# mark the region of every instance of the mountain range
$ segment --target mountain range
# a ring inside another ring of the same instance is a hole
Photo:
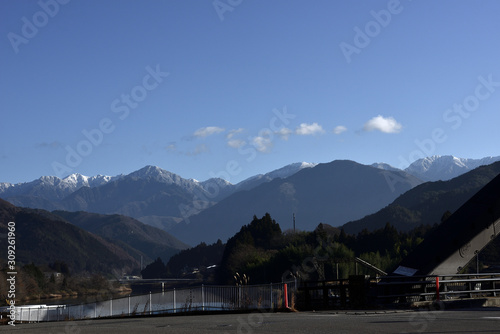
[[[292,217],[295,213],[298,228],[302,230],[313,230],[320,222],[336,226],[353,219],[361,218],[389,204],[397,197],[422,182],[418,179],[402,171],[388,171],[346,160],[337,160],[329,163],[319,164],[312,168],[304,169],[286,178],[277,178],[246,191],[240,191],[174,226],[169,232],[191,245],[201,242],[214,242],[219,238],[224,240],[236,233],[242,225],[249,223],[254,215],[260,217],[269,212],[284,230],[293,228]]]
[[[113,273],[119,275],[139,270],[141,259],[147,264],[159,256],[166,260],[188,246],[166,232],[144,224],[132,218],[118,215],[102,215],[83,212],[50,212],[39,209],[20,208],[0,199],[0,234],[6,235],[8,230],[7,222],[15,222],[16,260],[17,265],[28,264],[32,262],[38,265],[48,265],[58,262],[65,262],[73,272],[99,272],[108,274]],[[7,249],[7,238],[0,238],[1,249]]]
[[[171,227],[184,219],[205,209],[216,203],[220,200],[240,190],[249,189],[278,177],[287,177],[302,169],[314,167],[316,164],[300,163],[295,163],[271,172],[254,176],[235,185],[219,178],[212,178],[202,182],[192,179],[185,179],[178,175],[154,166],[147,166],[128,175],[87,177],[79,174],[73,174],[63,179],[51,176],[21,184],[0,183],[0,197],[15,205],[22,207],[37,208],[48,210],[83,211],[106,214],[111,214],[115,213],[134,217],[145,223],[168,231]]]
[[[398,197],[391,204],[372,214],[366,216],[358,220],[348,222],[343,227],[347,233],[360,233],[363,229],[372,230],[383,228],[388,221],[399,230],[406,231],[410,230],[422,224],[438,224],[450,214],[454,212],[476,193],[495,177],[500,174],[500,162],[496,162],[490,165],[480,166],[475,169],[450,180],[444,181],[427,182],[419,185]]]
[[[67,222],[63,219],[46,211],[22,208],[18,208],[5,201],[0,200],[0,233],[7,235],[7,222],[15,222],[16,264],[21,265],[33,262],[37,265],[47,265],[57,261],[66,263],[72,272],[104,272],[123,271],[128,272],[139,266],[139,261],[122,249],[100,237],[83,230]],[[7,251],[7,237],[0,238],[0,246]]]
[[[90,177],[79,174],[71,174],[63,179],[53,176],[43,176],[36,180],[29,182],[16,184],[6,183],[0,183],[0,193],[4,197],[8,197],[12,198],[17,196],[40,197],[50,201],[55,201],[60,200],[77,190],[83,187],[97,187],[105,184],[109,182],[120,178],[123,175],[115,176],[115,177],[100,175]]]
[[[103,215],[115,214],[132,217],[144,223],[170,232],[183,241],[193,245],[200,241],[214,241],[219,238],[223,239],[230,236],[255,215],[262,215],[267,211],[286,228],[292,228],[292,213],[296,215],[298,229],[312,229],[321,222],[337,226],[349,221],[353,222],[386,207],[407,191],[427,181],[448,180],[482,165],[498,161],[500,157],[490,157],[482,159],[464,159],[451,156],[434,156],[416,161],[403,171],[382,162],[368,166],[349,161],[334,161],[326,164],[300,163],[291,164],[265,174],[256,175],[236,184],[232,184],[220,178],[213,178],[202,182],[192,179],[188,179],[154,166],[148,166],[127,175],[89,177],[78,174],[73,174],[63,179],[51,176],[45,176],[30,182],[17,184],[0,183],[0,197],[19,207],[36,208],[52,211],[90,212]],[[75,216],[67,217],[76,220]]]
[[[53,211],[52,213],[62,218],[66,221],[88,232],[98,235],[122,248],[137,259],[142,256],[144,261],[151,261],[159,257],[166,260],[181,250],[188,248],[188,245],[182,242],[167,232],[145,224],[131,217],[115,214],[107,215],[91,213],[80,211],[76,212],[58,211]]]
[[[471,159],[459,158],[449,155],[445,156],[433,156],[417,160],[404,170],[408,173],[415,176],[424,181],[437,181],[441,180],[444,181],[452,179],[483,165],[488,165],[500,160],[500,156],[494,157],[487,157],[480,159]]]

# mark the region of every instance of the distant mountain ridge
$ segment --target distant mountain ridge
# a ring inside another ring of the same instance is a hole
[[[297,227],[301,230],[314,230],[320,222],[336,226],[355,217],[361,218],[389,204],[401,194],[422,183],[422,181],[402,171],[388,171],[346,160],[336,160],[329,163],[319,164],[312,168],[305,168],[286,178],[276,178],[269,182],[265,182],[250,190],[238,192],[222,200],[213,206],[174,226],[170,232],[179,239],[192,245],[202,242],[213,243],[219,238],[223,241],[238,231],[240,227],[252,219],[253,215],[262,216],[268,211],[284,230],[292,227],[292,216],[295,212],[297,219]]]
[[[133,218],[116,214],[110,215],[104,215],[79,211],[78,212],[55,211],[52,213],[87,231],[100,236],[116,244],[121,247],[137,259],[144,254],[144,261],[152,261],[159,257],[167,261],[172,256],[182,250],[189,247],[177,239],[167,232],[145,224]]]
[[[262,183],[271,181],[277,178],[285,178],[290,176],[305,168],[312,168],[319,164],[316,163],[300,162],[296,163],[293,163],[265,174],[259,174],[248,178],[235,185],[238,190],[248,190],[254,188]]]
[[[285,210],[286,204],[291,208],[308,203],[318,211],[312,213],[311,219],[321,219],[317,221],[311,221],[311,229],[321,222],[337,225],[363,216],[339,214],[337,218],[327,215],[329,220],[324,221],[320,216],[326,212],[315,203],[323,203],[323,196],[344,200],[353,188],[374,182],[373,177],[385,176],[385,185],[395,186],[401,181],[406,191],[426,180],[448,179],[491,161],[500,160],[500,156],[481,159],[463,159],[450,156],[435,156],[413,162],[405,171],[381,162],[370,166],[360,165],[385,172],[381,174],[374,173],[348,174],[342,168],[345,179],[344,189],[336,186],[320,194],[312,187],[297,187],[295,183],[285,181],[305,173],[319,189],[338,176],[337,171],[316,180],[326,164],[320,164],[301,162],[291,164],[264,174],[255,175],[235,184],[220,178],[212,178],[202,182],[192,179],[186,179],[176,174],[155,166],[146,166],[127,175],[120,175],[113,177],[100,175],[89,177],[79,174],[73,174],[63,179],[51,176],[45,176],[33,181],[19,184],[0,183],[0,197],[19,207],[39,208],[50,211],[83,211],[101,214],[118,214],[132,217],[142,222],[168,232],[175,227],[182,241],[189,242],[184,236],[189,236],[189,231],[180,231],[181,226],[177,226],[180,222],[189,223],[200,218],[190,218],[200,214],[209,215],[209,209],[218,204],[222,205],[226,199],[235,200],[234,205],[225,209],[232,211],[244,206],[254,211],[248,214],[250,218],[254,214],[263,215],[267,211],[276,210],[281,213],[269,212],[277,219],[290,219],[290,209]],[[395,193],[384,197],[384,201],[377,202],[380,207],[367,205],[370,211],[360,208],[356,209],[357,214],[371,214],[388,204],[401,193]],[[260,199],[266,197],[254,190],[261,187],[273,191],[276,198],[280,198],[281,204],[272,204],[274,199],[270,197],[266,203]],[[376,202],[378,194],[370,193],[375,198],[363,197],[366,203]],[[248,191],[255,195],[246,198],[246,204],[233,198],[243,198]],[[349,202],[337,210],[353,210]],[[358,171],[362,170],[357,164],[351,161],[351,167]],[[271,189],[269,184],[279,184],[280,189]],[[245,216],[240,224],[246,223],[249,217]],[[306,184],[308,180],[302,180],[300,184]],[[260,203],[260,207],[255,207],[253,203]],[[359,183],[360,177],[365,182]],[[326,207],[332,206],[325,202]],[[343,195],[337,192],[345,191]]]
[[[233,184],[221,178],[211,178],[205,181],[200,181],[193,179],[186,179],[176,174],[155,166],[148,165],[127,175],[120,174],[116,176],[98,175],[89,177],[78,173],[75,173],[61,179],[55,176],[43,176],[36,180],[28,182],[14,184],[6,182],[0,184],[0,195],[4,198],[19,196],[40,196],[49,200],[59,200],[78,190],[83,187],[95,188],[126,177],[134,179],[143,179],[152,180],[169,185],[174,184],[189,190],[200,188],[207,190],[215,185],[221,190],[227,189],[250,188],[278,177],[283,178],[291,175],[301,169],[313,167],[318,164],[303,162],[291,164],[265,174],[259,174],[248,178],[237,184]]]
[[[460,158],[449,155],[440,156],[439,154],[425,158],[419,159],[410,164],[404,171],[424,181],[445,181],[457,177],[474,169],[480,166],[489,165],[500,160],[500,156],[492,157],[487,157],[480,159],[474,159]],[[402,170],[385,163],[375,163],[370,166],[385,170]]]
[[[212,178],[202,182],[192,179],[185,179],[178,175],[155,166],[146,166],[127,175],[121,175],[114,177],[100,175],[93,177],[89,177],[78,174],[73,174],[63,179],[52,176],[42,177],[35,181],[17,184],[0,183],[0,197],[20,207],[38,208],[50,211],[58,210],[73,211],[85,211],[106,214],[111,214],[115,213],[130,216],[157,227],[167,230],[180,221],[209,207],[224,198],[237,191],[252,188],[278,177],[286,177],[303,168],[312,167],[316,164],[302,163],[295,163],[266,174],[254,176],[234,185],[222,178]]]
[[[292,175],[302,169],[315,167],[318,163],[299,162],[290,164],[267,173],[252,176],[236,184],[232,184],[222,178],[212,178],[202,182],[192,179],[185,179],[178,175],[155,166],[146,166],[127,175],[108,176],[106,175],[86,176],[78,173],[72,174],[62,179],[55,176],[43,176],[36,180],[28,182],[14,184],[6,182],[0,184],[0,197],[5,198],[20,196],[40,196],[49,200],[59,200],[83,187],[95,188],[120,179],[126,177],[141,179],[150,179],[167,184],[175,184],[190,189],[200,187],[206,190],[215,184],[221,189],[248,189],[277,178],[285,178]],[[424,181],[448,180],[483,165],[487,165],[500,160],[500,156],[477,159],[458,158],[451,155],[440,156],[436,155],[417,160],[407,167],[404,171]],[[370,166],[381,169],[394,171],[401,170],[386,163],[375,163]]]
[[[73,272],[91,272],[95,271],[109,274],[116,271],[120,276],[124,272],[138,271],[141,258],[147,263],[161,256],[166,262],[171,256],[188,247],[168,233],[153,227],[144,224],[132,218],[118,215],[103,215],[81,212],[67,212],[61,211],[53,212],[37,209],[20,208],[0,199],[0,233],[6,235],[7,229],[7,222],[14,222],[16,231],[16,262],[21,265],[33,262],[38,265],[46,265],[58,261],[67,263]],[[1,249],[6,249],[7,238],[0,238]]]
[[[30,209],[20,208],[0,199],[0,233],[7,234],[7,222],[15,222],[16,246],[16,264],[21,265],[28,264],[32,262],[38,265],[45,265],[59,261],[68,264],[72,272],[94,272],[111,273],[115,271],[120,273],[127,272],[137,268],[139,264],[138,260],[116,245],[98,236],[83,230],[67,222],[61,218],[47,211]],[[0,246],[7,251],[7,238],[0,238]]]
[[[500,161],[489,165],[481,166],[469,172],[447,181],[441,181],[427,182],[415,187],[397,198],[389,205],[374,213],[357,220],[350,221],[342,226],[347,233],[360,233],[363,229],[372,230],[383,228],[387,222],[394,226],[399,230],[408,231],[422,224],[427,224],[431,225],[442,222],[440,221],[447,211],[452,213],[456,210],[484,186],[494,178],[500,174]]]
[[[404,171],[415,176],[425,181],[436,181],[440,180],[444,181],[452,179],[483,165],[489,165],[500,160],[500,156],[494,157],[487,157],[480,159],[471,159],[459,158],[449,155],[441,156],[435,155],[424,159],[420,159],[414,162],[408,167]]]
[[[62,179],[54,176],[43,176],[36,180],[29,182],[15,184],[7,183],[0,183],[0,195],[3,198],[11,198],[19,196],[27,198],[32,197],[38,197],[50,201],[55,201],[60,200],[83,187],[97,187],[122,177],[122,175],[112,177],[103,175],[98,175],[90,177],[75,173],[77,174],[72,174]]]
[[[373,163],[371,166],[379,169],[391,171],[404,171],[402,170],[397,168],[390,165],[386,163]]]

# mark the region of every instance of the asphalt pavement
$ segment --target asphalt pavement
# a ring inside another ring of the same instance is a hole
[[[341,334],[354,333],[358,334],[389,333],[500,333],[500,308],[481,308],[479,309],[430,311],[425,310],[413,311],[338,311],[279,313],[266,313],[256,312],[244,314],[230,314],[128,318],[25,324],[18,324],[14,327],[10,326],[0,326],[0,332],[5,331],[23,333],[44,333],[65,334],[98,333],[112,334],[117,333],[169,333],[190,334],[239,333],[313,334],[332,333]]]

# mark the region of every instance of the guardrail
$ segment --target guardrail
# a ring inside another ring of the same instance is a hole
[[[32,322],[55,321],[102,318],[109,317],[119,317],[200,311],[226,311],[252,309],[280,309],[288,307],[287,301],[293,301],[297,283],[293,282],[259,285],[229,286],[220,286],[204,285],[192,288],[170,290],[158,293],[151,293],[83,304],[73,305],[34,305],[16,306],[15,311],[16,322]]]
[[[410,277],[402,276],[367,277],[359,275],[354,275],[347,279],[320,281],[302,282],[298,289],[297,303],[301,309],[314,309],[359,308],[384,304],[409,304],[422,301],[434,301],[464,298],[496,297],[500,295],[500,274],[471,274],[466,275],[426,276],[414,276]]]
[[[496,273],[492,274],[463,274],[439,276],[414,276],[410,277],[398,276],[387,276],[378,278],[376,282],[371,285],[370,293],[370,297],[381,303],[408,303],[424,301],[464,298],[495,297],[500,294],[500,274]]]
[[[222,311],[262,309],[272,310],[283,309],[297,303],[306,308],[327,308],[362,307],[368,304],[408,304],[421,301],[429,301],[450,299],[487,297],[500,295],[500,273],[493,274],[479,274],[432,276],[388,276],[372,278],[361,276],[351,276],[349,280],[342,280],[315,282],[303,282],[300,287],[294,282],[239,286],[220,286],[204,285],[192,288],[170,290],[158,293],[152,293],[77,305],[34,305],[16,306],[15,313],[16,322],[35,322],[134,316],[201,311]]]

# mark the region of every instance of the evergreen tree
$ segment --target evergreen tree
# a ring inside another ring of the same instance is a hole
[[[146,268],[141,271],[141,272],[143,279],[167,278],[167,270],[165,265],[159,256],[154,262],[146,266]]]

